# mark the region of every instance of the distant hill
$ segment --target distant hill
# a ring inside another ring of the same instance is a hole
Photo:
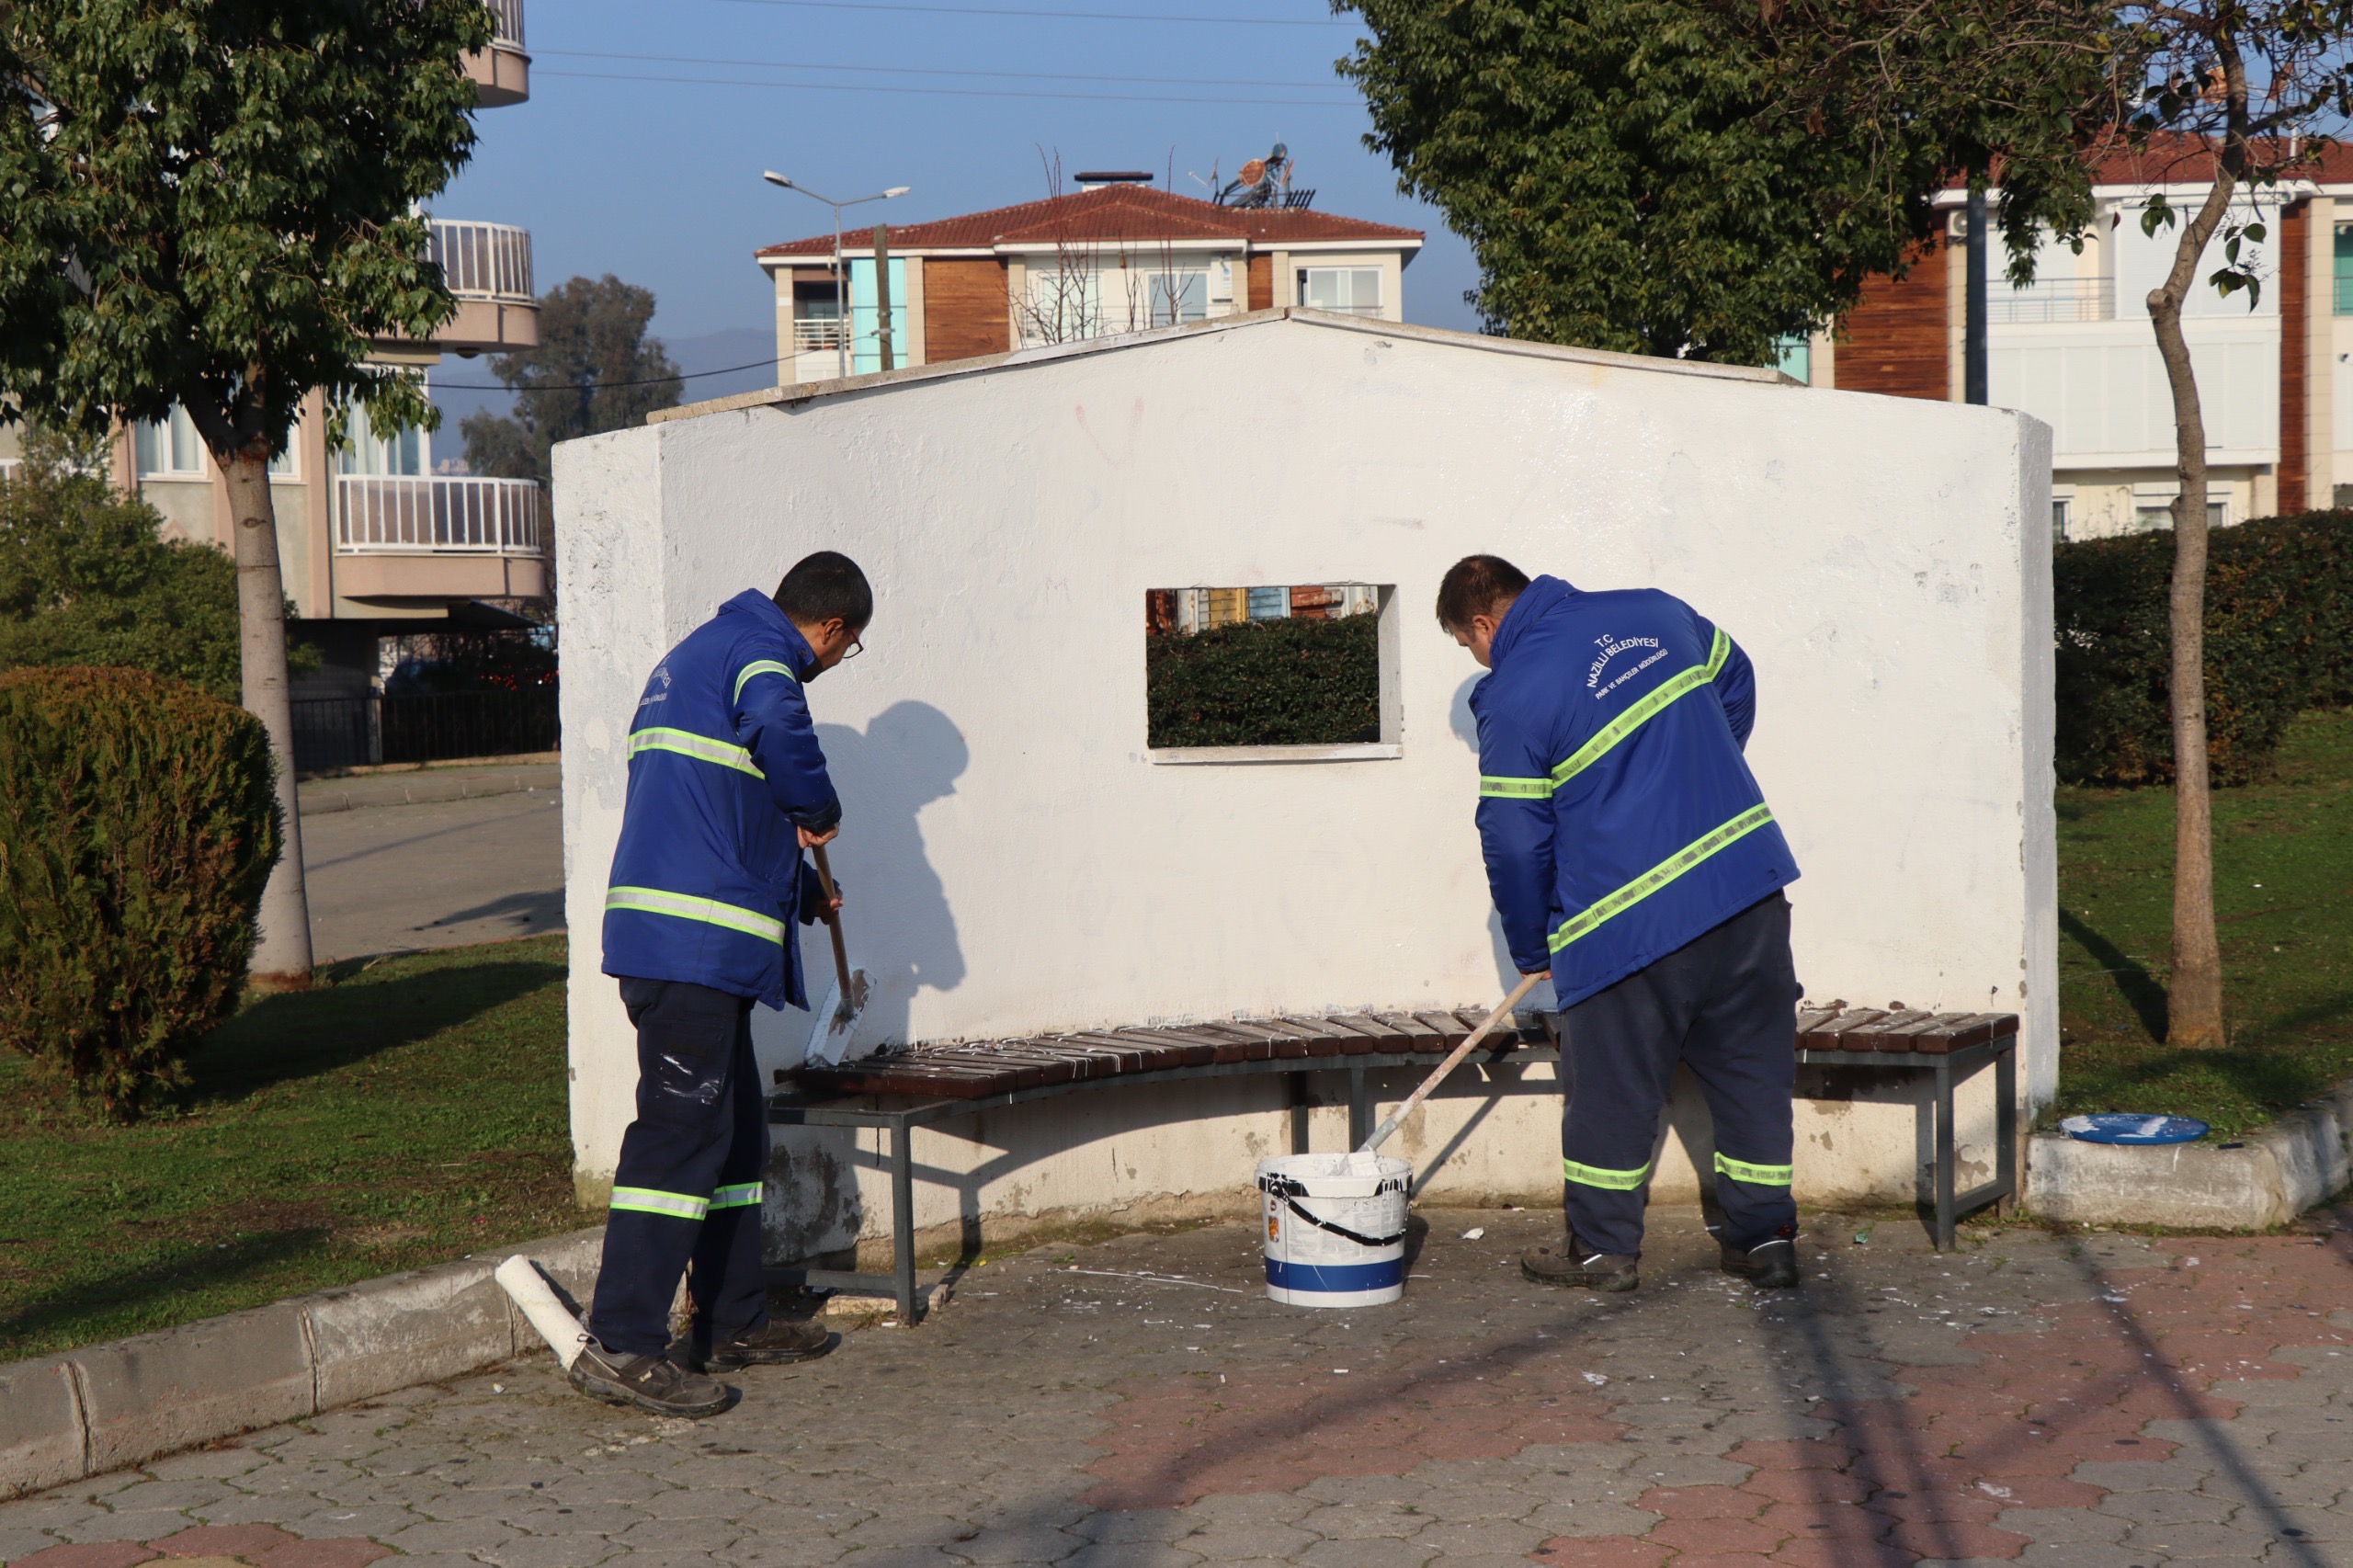
[[[777,385],[775,355],[777,340],[775,327],[732,329],[691,337],[664,338],[667,351],[688,379],[682,389],[680,402],[692,403],[764,389]],[[753,367],[722,374],[705,374],[745,365]]]

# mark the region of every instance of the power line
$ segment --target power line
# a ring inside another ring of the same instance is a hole
[[[1149,13],[1137,14],[1050,9],[884,3],[881,0],[725,0],[729,3],[809,8],[861,11],[885,11],[954,16],[1232,26],[1294,27],[1324,27],[1355,25],[1336,18],[1288,18],[1259,17],[1210,17]]]
[[[1254,80],[1108,75],[1087,73],[1050,73],[895,67],[706,57],[684,57],[630,52],[571,51],[535,48],[533,57],[559,56],[582,59],[638,61],[652,62],[871,74],[1179,85],[1201,85],[1245,88],[1315,88],[1335,85],[1331,79],[1313,81]]]
[[[755,369],[774,369],[777,362],[773,356],[746,365],[661,377],[561,385],[497,383],[494,384],[461,383],[428,381],[430,390],[500,391],[520,392],[597,391],[608,389],[657,384],[733,373]]]
[[[1079,94],[921,86],[896,87],[878,85],[676,76],[653,74],[551,70],[535,72],[534,75],[564,78],[707,85],[730,85],[778,89],[935,97],[952,96],[1000,98],[1261,107],[1304,107],[1347,108],[1358,107],[1356,100],[1322,99],[1311,100],[1211,97],[1122,94]]]

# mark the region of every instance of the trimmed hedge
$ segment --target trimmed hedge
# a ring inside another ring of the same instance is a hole
[[[2212,532],[2206,597],[2206,647],[2210,777],[2216,785],[2241,784],[2262,775],[2290,721],[2302,710],[2353,702],[2353,511],[2330,511],[2260,520]],[[2169,693],[2168,596],[2174,551],[2170,531],[2059,544],[2053,561],[2056,621],[2057,772],[2069,783],[2133,785],[2170,783],[2174,775]]]
[[[129,1120],[186,1079],[185,1058],[194,1041],[235,1006],[254,940],[261,892],[279,852],[281,830],[267,734],[252,715],[183,683],[129,669],[64,667],[0,673],[0,1043],[69,1081],[77,1096],[96,1101],[109,1119]]]
[[[1361,614],[1336,619],[1289,618],[1243,623],[1190,635],[1153,632],[1147,642],[1147,744],[1154,748],[1282,744],[1324,744],[1380,740],[1379,616]]]

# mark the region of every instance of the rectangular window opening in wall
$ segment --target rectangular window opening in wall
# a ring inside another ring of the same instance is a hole
[[[2070,538],[2069,527],[2072,500],[2065,497],[2054,497],[2051,502],[2052,536],[2055,540],[2064,541]]]
[[[1261,763],[1370,760],[1400,756],[1395,595],[1391,586],[1347,582],[1299,585],[1151,589],[1145,594],[1146,686],[1144,698],[1147,756],[1154,763]]]

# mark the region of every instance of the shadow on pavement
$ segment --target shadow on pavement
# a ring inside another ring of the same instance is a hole
[[[308,992],[268,995],[251,1002],[201,1041],[190,1058],[193,1104],[233,1104],[277,1084],[338,1069],[468,1021],[564,977],[562,960],[518,958],[501,961],[445,965],[385,980],[364,977],[373,960],[351,960],[324,967],[322,984]]]

